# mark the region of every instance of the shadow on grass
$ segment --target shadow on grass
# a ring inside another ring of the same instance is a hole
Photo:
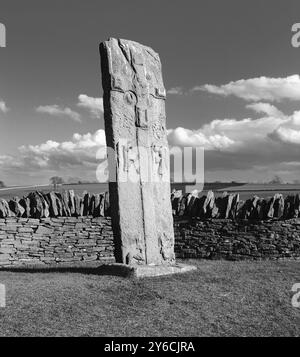
[[[78,267],[74,266],[58,267],[54,266],[44,267],[23,267],[5,268],[1,268],[0,272],[32,273],[76,273],[90,275],[100,275],[119,276],[128,278],[132,278],[134,275],[134,270],[132,267],[121,264],[114,263],[116,264],[105,264],[98,266],[94,266],[86,267],[82,266]]]

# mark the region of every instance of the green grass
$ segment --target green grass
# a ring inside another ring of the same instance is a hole
[[[5,284],[7,291],[7,308],[0,308],[0,336],[300,336],[300,309],[291,306],[291,286],[300,281],[298,261],[275,262],[248,262],[204,261],[188,261],[197,266],[199,270],[187,274],[132,280],[115,276],[89,274],[90,270],[78,272],[0,272],[0,283]]]

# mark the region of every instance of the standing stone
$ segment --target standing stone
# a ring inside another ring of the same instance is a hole
[[[110,207],[109,192],[105,192],[104,195],[104,215],[105,217],[110,216]]]
[[[239,194],[237,193],[233,195],[233,198],[231,208],[229,214],[229,218],[234,219],[236,218],[238,205],[239,205],[239,199],[240,201]]]
[[[109,186],[112,221],[116,244],[116,261],[128,264],[156,264],[167,265],[175,262],[173,221],[170,197],[169,153],[167,140],[165,106],[166,94],[162,78],[160,56],[150,48],[132,41],[117,39],[110,39],[100,45],[102,80],[104,92],[104,115],[107,146],[114,150],[114,154],[108,157],[110,178]]]
[[[205,199],[203,206],[204,215],[207,217],[211,217],[211,213],[213,209],[215,200],[215,197],[213,191],[209,190]]]
[[[100,215],[100,194],[95,194],[94,197],[94,206],[93,217],[99,217]]]
[[[75,196],[74,190],[70,190],[68,191],[69,199],[69,204],[71,215],[74,215],[76,213]]]
[[[172,213],[174,216],[177,215],[178,211],[179,203],[180,199],[182,196],[182,191],[180,190],[175,190],[175,192],[173,192],[171,200],[172,209]]]
[[[23,217],[27,218],[30,217],[30,199],[27,197],[23,197],[19,202],[20,205],[24,208],[24,212]]]
[[[99,211],[99,215],[100,217],[104,217],[105,216],[104,211],[104,207],[105,193],[101,194],[100,195],[100,200]]]
[[[76,193],[74,197],[75,209],[75,215],[78,216],[76,217],[81,216],[81,201],[82,201],[80,196],[77,194]]]
[[[282,194],[277,194],[276,196],[275,194],[274,211],[274,217],[277,218],[281,218],[283,216],[284,212],[284,207],[285,203],[284,198]]]
[[[5,199],[1,199],[0,197],[0,218],[5,218],[9,216],[8,212],[10,211],[8,202]]]
[[[186,215],[188,216],[192,216],[192,212],[194,212],[193,208],[198,199],[198,190],[194,190],[189,194],[188,194],[186,210]]]
[[[186,211],[188,196],[188,194],[184,194],[181,198],[179,203],[179,207],[178,216],[184,216]]]
[[[20,205],[18,197],[14,197],[13,199],[8,202],[10,210],[17,216],[15,217],[22,217],[25,211],[25,209]]]
[[[61,200],[63,207],[63,215],[68,217],[71,216],[71,211],[69,205],[69,195],[68,191],[63,191],[62,195],[61,196]]]
[[[84,191],[83,194],[83,210],[82,214],[83,216],[87,216],[89,215],[89,211],[91,196],[87,191]]]

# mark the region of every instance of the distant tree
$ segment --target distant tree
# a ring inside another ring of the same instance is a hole
[[[69,177],[67,181],[68,184],[76,184],[80,183],[81,179],[77,177]]]
[[[50,182],[53,186],[55,191],[57,189],[58,185],[62,185],[64,182],[63,178],[56,176],[50,178]]]
[[[282,178],[281,178],[277,175],[275,175],[273,179],[268,183],[271,184],[284,184],[284,182]]]
[[[0,188],[5,188],[5,185],[3,181],[0,181]]]

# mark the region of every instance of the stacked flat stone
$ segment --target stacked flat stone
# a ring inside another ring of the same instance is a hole
[[[25,218],[37,218],[60,217],[74,217],[87,216],[100,217],[109,216],[110,205],[109,202],[109,194],[107,193],[91,194],[85,191],[82,196],[75,194],[73,190],[60,192],[52,192],[46,193],[35,191],[20,199],[16,197],[8,201],[0,198],[0,218],[16,217]]]
[[[94,218],[89,216],[85,217],[29,218],[21,218],[13,217],[0,219],[0,268],[26,266],[70,265],[93,262],[98,264],[115,262],[114,253],[113,235],[110,218],[106,217],[100,217]]]
[[[200,220],[201,219],[183,220],[179,217],[174,220],[175,236],[175,252],[177,258],[188,259],[215,259],[238,260],[263,260],[300,259],[300,218],[285,220],[272,219],[268,221],[220,219],[214,219]],[[269,201],[269,205],[273,204]]]
[[[286,220],[300,217],[300,195],[298,194],[288,196],[284,198],[282,194],[277,193],[272,197],[267,199],[256,196],[245,201],[241,200],[238,193],[229,193],[225,192],[219,197],[215,197],[214,193],[210,191],[205,195],[199,196],[196,190],[191,193],[183,195],[181,191],[174,190],[171,195],[171,199],[173,216],[178,217],[193,217],[203,219],[215,218],[218,219],[243,219],[260,220],[281,219]]]
[[[218,219],[241,219],[262,220],[279,219],[286,220],[300,217],[300,194],[290,195],[284,198],[282,194],[277,193],[272,197],[267,199],[259,197],[255,195],[251,198],[244,201],[240,199],[238,194],[224,192],[221,197],[215,197],[214,193],[210,191],[205,195],[200,196],[196,190],[188,194],[183,195],[181,191],[174,190],[171,195],[172,212],[174,217],[197,217],[203,219],[215,218]],[[55,192],[44,193],[40,192],[33,192],[22,198],[15,197],[7,202],[5,199],[0,198],[0,218],[18,217],[23,218],[73,217],[82,217],[86,216],[101,217],[110,217],[110,212],[109,193],[107,192],[96,194],[91,194],[85,191],[81,197],[72,190],[68,190],[61,193]]]

